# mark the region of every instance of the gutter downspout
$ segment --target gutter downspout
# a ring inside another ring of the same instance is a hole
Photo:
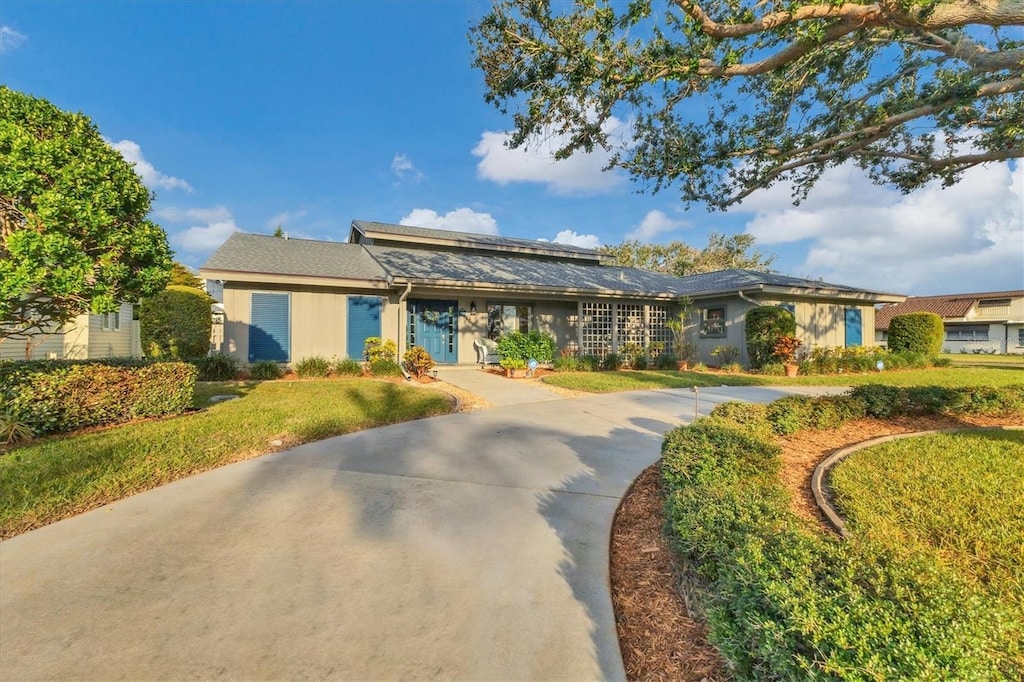
[[[763,304],[749,297],[740,289],[737,293],[740,298],[745,301],[752,304],[756,307],[762,306]]]
[[[402,305],[406,300],[412,289],[412,283],[407,281],[405,290],[400,296],[398,300],[399,313],[398,317],[397,334],[397,342],[399,357],[399,366],[406,381],[411,381],[411,376],[400,362],[404,341],[403,326],[404,316],[402,313]]]

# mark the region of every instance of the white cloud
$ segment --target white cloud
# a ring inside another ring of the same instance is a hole
[[[226,207],[217,205],[209,208],[195,208],[189,209],[165,208],[154,212],[157,218],[170,222],[194,224],[181,231],[168,231],[171,244],[179,251],[205,259],[235,232],[240,230],[232,214]]]
[[[624,178],[615,172],[602,170],[608,163],[611,153],[597,147],[592,153],[578,152],[563,160],[555,160],[555,151],[566,142],[567,136],[549,130],[518,149],[509,149],[506,145],[510,133],[485,131],[476,147],[472,151],[473,156],[481,157],[476,169],[480,178],[493,181],[503,185],[513,182],[533,182],[544,183],[554,192],[560,194],[588,194],[605,192],[623,182]],[[617,118],[612,117],[605,123],[604,130],[614,138],[624,139],[628,127]]]
[[[295,211],[284,211],[273,216],[267,221],[266,226],[269,228],[275,228],[278,226],[287,226],[291,223],[304,217],[307,212],[305,209],[299,209]]]
[[[425,176],[412,162],[405,154],[398,154],[396,153],[391,163],[391,170],[399,181],[408,180],[417,183],[423,180]]]
[[[661,234],[685,228],[690,226],[689,221],[672,219],[660,210],[652,210],[646,214],[641,222],[636,228],[625,235],[625,240],[638,240],[642,242],[651,242]]]
[[[799,272],[835,282],[900,293],[931,294],[1020,288],[1024,278],[1024,165],[1012,170],[1008,163],[996,163],[968,170],[957,185],[944,189],[935,183],[906,196],[891,188],[873,185],[863,172],[846,166],[827,171],[806,201],[799,208],[789,204],[789,187],[779,186],[754,194],[738,208],[738,212],[757,211],[746,228],[763,245],[809,241],[807,256]]]
[[[0,26],[0,53],[8,53],[17,49],[28,40],[27,36],[20,33],[8,26]]]
[[[496,220],[488,213],[478,212],[466,207],[461,207],[442,215],[432,210],[420,208],[414,209],[399,221],[401,225],[414,226],[491,235],[498,235],[499,229]]]
[[[596,249],[600,247],[600,242],[599,237],[593,234],[579,234],[572,230],[566,230],[559,231],[551,242],[576,246],[583,248]],[[538,241],[547,241],[545,238]]]
[[[135,169],[146,185],[152,189],[158,188],[169,189],[182,189],[191,193],[192,187],[188,182],[182,179],[166,175],[156,169],[152,164],[145,160],[140,147],[137,143],[131,140],[123,140],[118,142],[110,142],[111,146],[122,154],[125,160],[135,165]]]

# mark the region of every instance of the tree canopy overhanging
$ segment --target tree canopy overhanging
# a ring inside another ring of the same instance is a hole
[[[129,163],[103,139],[94,124],[85,115],[63,112],[49,102],[0,86],[0,342],[7,338],[26,338],[47,332],[85,312],[113,312],[122,301],[133,301],[161,290],[168,279],[172,259],[165,232],[147,218],[153,197]]]
[[[1024,0],[900,0],[884,3],[802,0],[681,0],[614,2],[607,0],[581,0],[573,4],[540,0],[498,0],[471,31],[476,66],[484,72],[488,101],[515,117],[509,145],[516,148],[543,136],[558,143],[557,159],[601,147],[613,152],[608,168],[619,167],[653,191],[675,185],[685,200],[724,210],[759,189],[784,180],[792,183],[795,202],[801,201],[827,168],[853,161],[874,180],[910,192],[935,179],[952,186],[974,165],[1024,157],[1024,42],[1017,26],[1024,25]]]
[[[766,254],[755,248],[755,238],[747,233],[733,235],[728,237],[721,233],[713,232],[708,236],[708,245],[703,249],[697,249],[680,241],[674,241],[667,244],[653,244],[643,243],[638,240],[627,240],[620,244],[602,247],[603,252],[613,257],[615,266],[633,267],[683,276],[734,268],[771,272],[770,268],[777,257],[773,254]]]

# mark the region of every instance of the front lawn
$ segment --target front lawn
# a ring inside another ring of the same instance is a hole
[[[383,382],[360,380],[266,382],[255,386],[210,386],[217,393],[247,390],[246,397],[217,404],[207,410],[175,418],[134,423],[85,434],[57,437],[15,448],[0,459],[0,537],[7,537],[207,469],[286,447],[368,428],[447,413],[453,408],[449,399],[442,393]]]
[[[988,354],[942,353],[939,358],[947,359],[955,366],[991,366],[1002,367],[1006,366],[1024,369],[1024,354],[1016,354],[1002,355]]]
[[[1009,366],[1005,367],[958,367],[887,371],[868,373],[847,373],[831,375],[800,376],[792,378],[751,374],[730,374],[719,372],[682,372],[662,370],[602,372],[577,372],[559,373],[544,377],[543,381],[559,387],[587,392],[598,393],[650,389],[716,386],[853,386],[867,384],[883,384],[897,386],[922,386],[929,385],[949,387],[984,386],[997,387],[1024,383],[1024,367]]]

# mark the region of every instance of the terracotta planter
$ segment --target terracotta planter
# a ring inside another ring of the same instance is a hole
[[[794,377],[798,375],[799,365],[797,364],[788,363],[785,365],[786,377]]]
[[[505,368],[505,374],[506,378],[522,378],[524,375],[526,370],[522,369]]]
[[[685,371],[689,369],[689,362],[685,360],[677,361],[677,371]]]

